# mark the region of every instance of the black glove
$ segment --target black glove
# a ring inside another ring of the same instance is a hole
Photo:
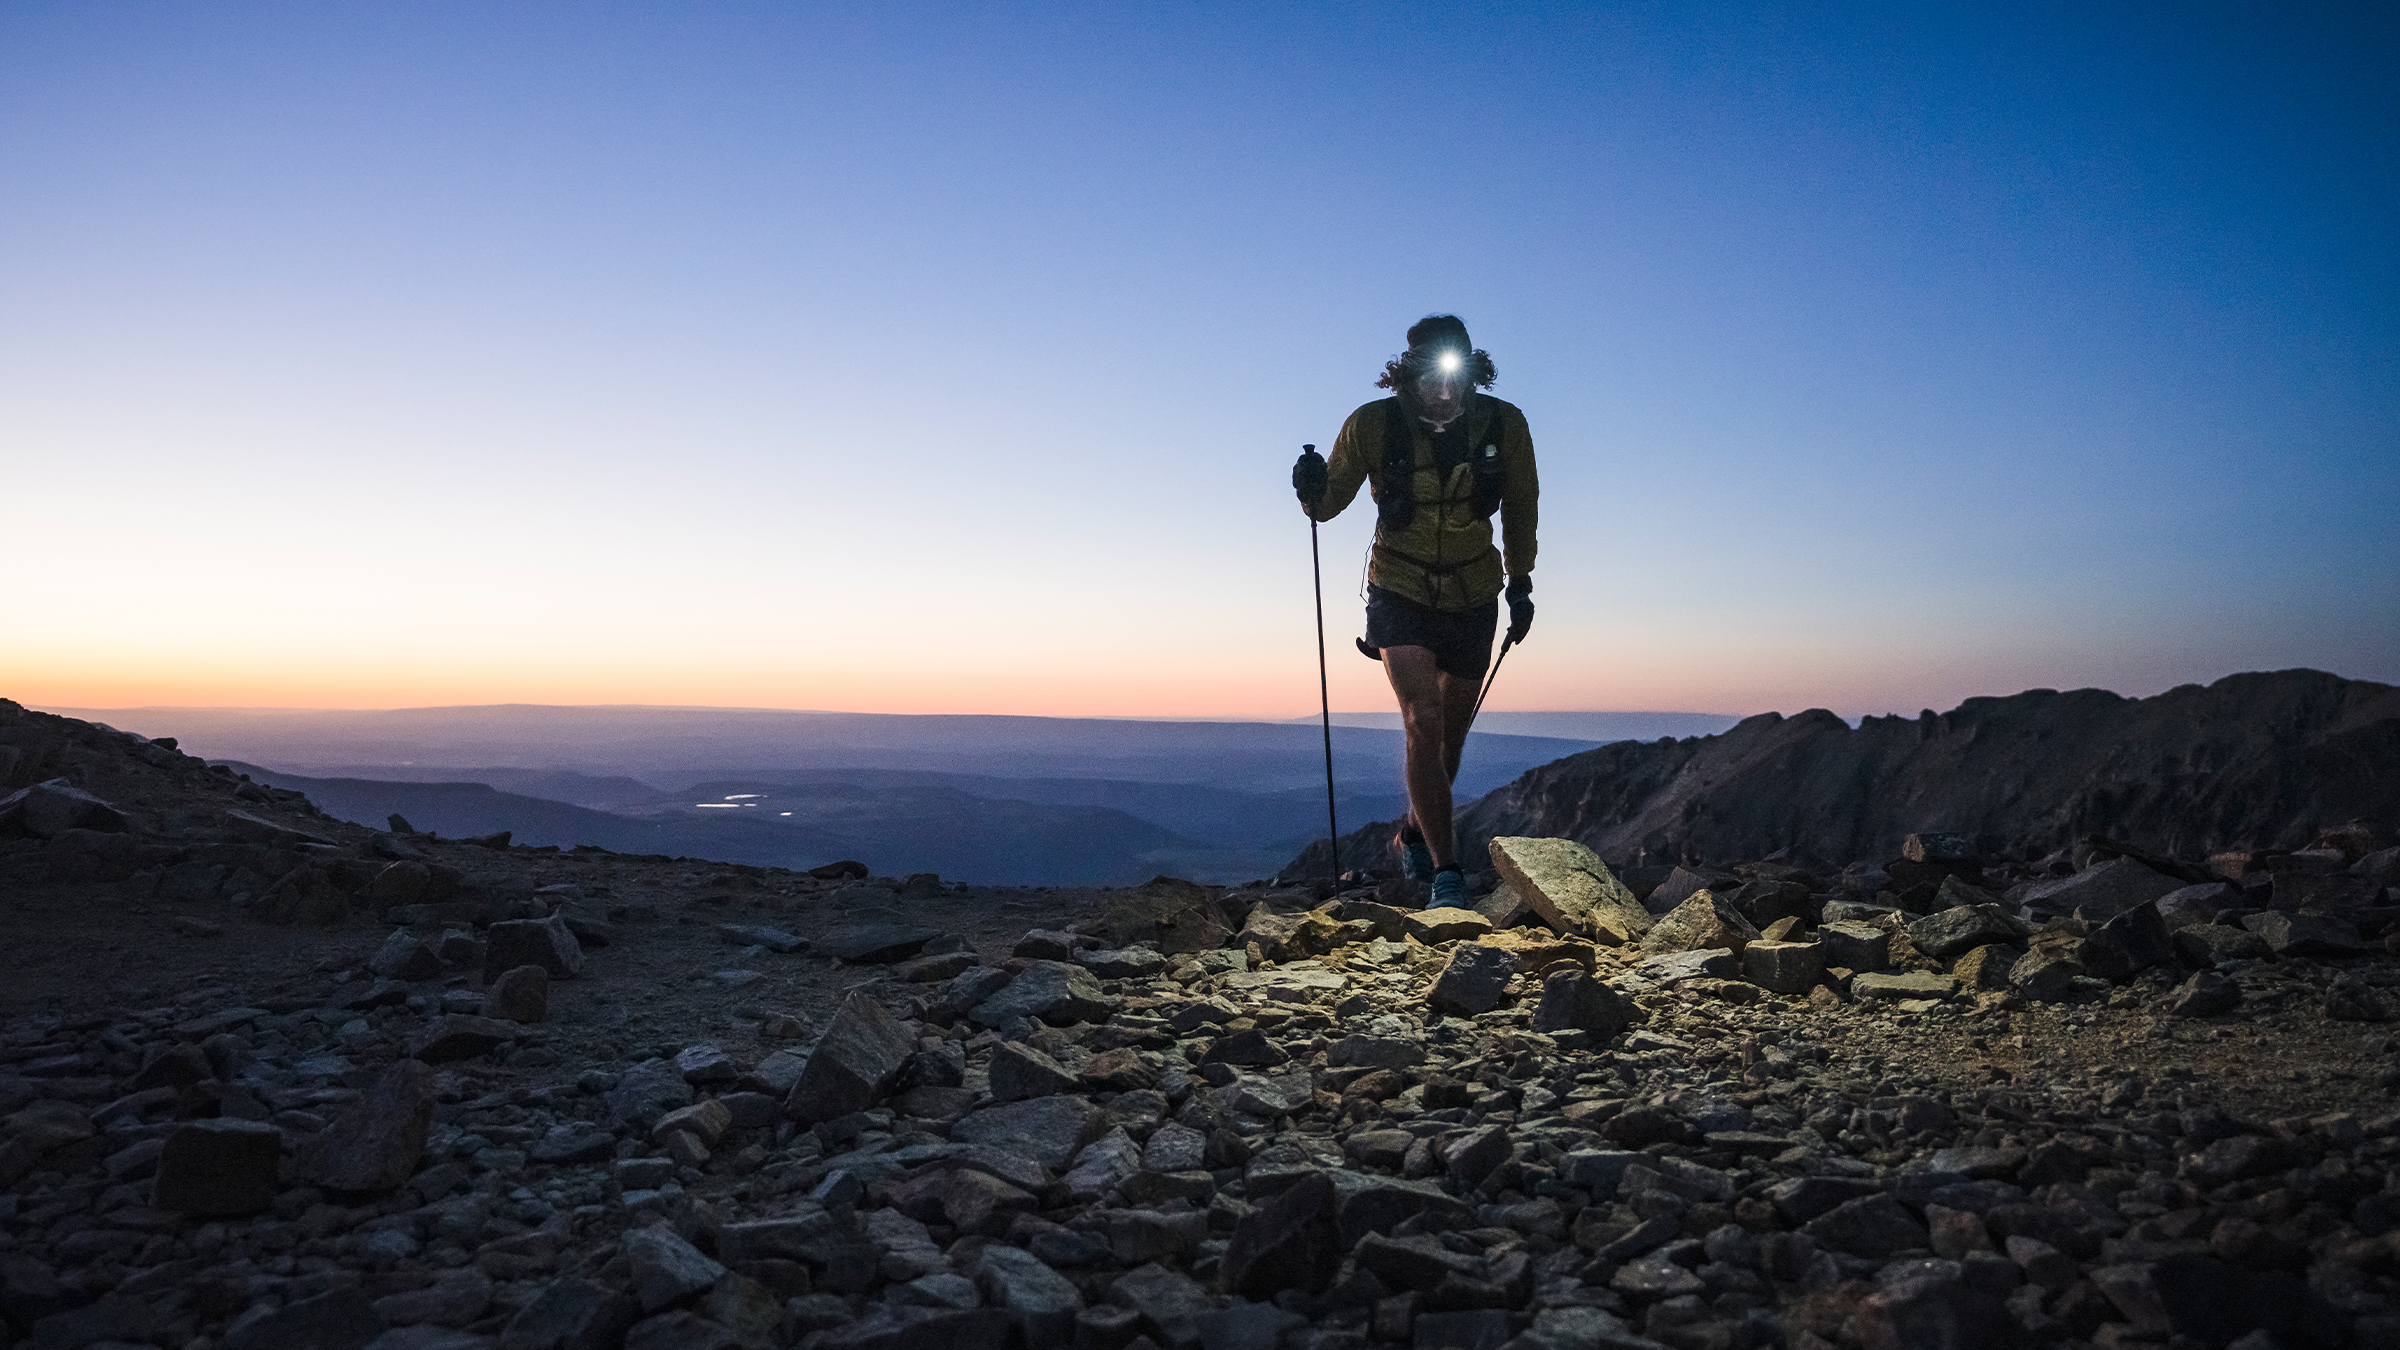
[[[1533,621],[1535,608],[1530,596],[1532,585],[1530,575],[1519,575],[1509,581],[1505,592],[1510,613],[1510,623],[1506,636],[1509,643],[1520,643],[1525,640]]]
[[[1304,447],[1292,470],[1292,484],[1301,504],[1312,509],[1326,492],[1328,485],[1328,470],[1326,460],[1311,446]]]

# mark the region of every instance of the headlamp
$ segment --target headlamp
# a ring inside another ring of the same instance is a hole
[[[1437,358],[1437,369],[1443,374],[1456,374],[1463,366],[1463,357],[1454,349],[1444,349]]]

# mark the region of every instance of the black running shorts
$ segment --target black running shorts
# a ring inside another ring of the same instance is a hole
[[[1416,602],[1371,584],[1368,588],[1365,641],[1376,648],[1415,646],[1431,649],[1438,669],[1457,678],[1480,681],[1489,665],[1499,609],[1498,597],[1466,610],[1442,611]]]

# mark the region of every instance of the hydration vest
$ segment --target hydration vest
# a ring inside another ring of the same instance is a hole
[[[1383,532],[1395,534],[1412,524],[1417,506],[1415,491],[1416,454],[1414,436],[1416,419],[1397,397],[1385,400],[1382,492],[1378,500],[1379,522]],[[1487,519],[1499,509],[1506,480],[1498,443],[1503,431],[1503,411],[1494,405],[1480,448],[1469,451],[1473,474],[1472,510],[1477,519]]]

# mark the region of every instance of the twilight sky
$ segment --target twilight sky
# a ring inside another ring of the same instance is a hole
[[[2303,665],[2400,682],[2400,13],[2387,6],[2143,6],[142,4],[53,0],[0,6],[0,524],[14,564],[0,602],[0,693],[32,704],[386,706],[502,702],[710,704],[909,712],[1297,716],[1316,702],[1307,533],[1285,479],[1300,442],[1327,444],[1419,314],[1460,312],[1531,420],[1544,478],[1538,624],[1493,691],[1494,708],[1904,711],[2035,686],[2145,693],[2242,670]],[[1388,707],[1378,668],[1349,653],[1369,510],[1323,528],[1336,708]]]

